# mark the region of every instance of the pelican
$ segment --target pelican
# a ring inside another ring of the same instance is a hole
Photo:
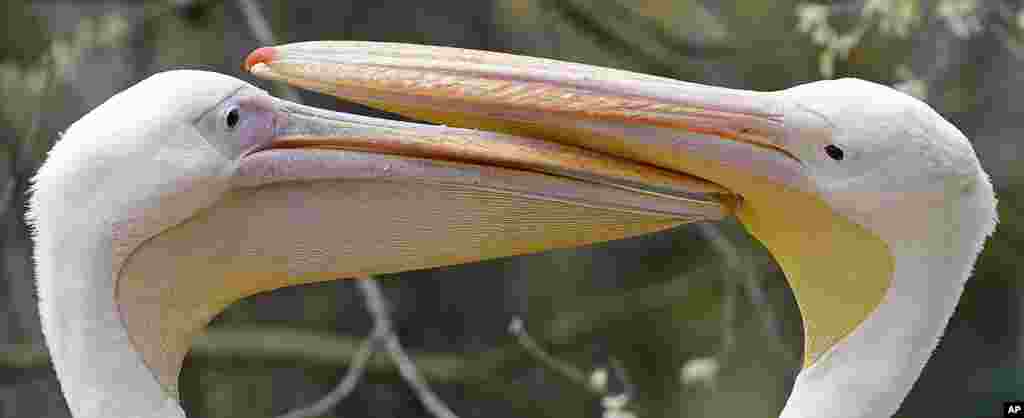
[[[855,79],[819,81],[776,92],[757,92],[713,87],[594,66],[489,52],[416,45],[354,42],[309,42],[257,49],[244,64],[254,74],[443,125],[410,124],[336,113],[285,102],[239,80],[219,74],[183,70],[158,74],[116,95],[70,126],[35,177],[30,205],[43,329],[64,394],[75,417],[184,417],[177,401],[177,375],[191,337],[229,303],[254,293],[302,283],[460,263],[619,238],[733,215],[766,246],[783,270],[800,306],[805,336],[803,365],[781,417],[885,417],[893,415],[920,373],[954,309],[977,255],[996,224],[994,190],[966,137],[925,103],[884,86]]]

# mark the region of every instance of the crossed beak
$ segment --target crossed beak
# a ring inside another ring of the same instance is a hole
[[[274,147],[304,147],[353,150],[369,153],[506,168],[549,178],[569,179],[601,190],[580,203],[669,214],[683,222],[719,219],[730,214],[739,201],[739,190],[752,179],[801,188],[800,162],[783,148],[782,106],[772,94],[712,87],[613,69],[500,53],[418,45],[328,41],[300,43],[257,49],[247,57],[244,67],[258,77],[287,83],[439,125],[416,124],[357,117],[295,105],[292,114],[315,119],[318,123],[295,123],[275,140]],[[560,186],[538,184],[532,192],[574,201]],[[323,121],[342,118],[344,123],[333,128]],[[354,122],[366,129],[355,135],[349,127]]]

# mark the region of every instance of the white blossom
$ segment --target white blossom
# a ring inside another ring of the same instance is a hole
[[[680,368],[680,380],[684,385],[703,384],[711,384],[716,378],[720,369],[720,364],[715,357],[698,357],[689,360]]]

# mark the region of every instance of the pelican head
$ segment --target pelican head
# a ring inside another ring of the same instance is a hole
[[[193,335],[232,301],[258,292],[301,283],[433,267],[613,239],[649,232],[696,220],[724,218],[728,213],[728,192],[713,183],[581,149],[507,135],[382,120],[325,111],[280,100],[240,80],[215,73],[182,70],[157,74],[112,97],[68,127],[34,178],[29,217],[33,226],[42,325],[64,393],[75,417],[184,417],[177,403],[177,376]]]
[[[920,373],[954,309],[980,249],[996,225],[995,196],[990,182],[965,136],[924,102],[885,86],[856,79],[818,81],[771,93],[713,87],[624,71],[545,59],[453,48],[359,42],[308,42],[258,49],[245,62],[251,73],[420,119],[456,126],[520,135],[573,146],[695,177],[721,186],[737,196],[729,206],[747,230],[767,247],[784,271],[796,297],[804,322],[804,363],[782,417],[880,417],[893,415]]]

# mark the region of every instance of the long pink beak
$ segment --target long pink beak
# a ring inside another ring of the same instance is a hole
[[[432,46],[365,42],[323,41],[298,43],[258,49],[249,54],[244,67],[259,77],[281,81],[414,118],[452,126],[509,134],[581,148],[602,155],[664,170],[672,175],[702,179],[705,186],[718,185],[741,195],[744,183],[765,181],[797,189],[808,188],[800,163],[784,146],[789,133],[782,122],[788,110],[776,94],[707,86],[619,70],[539,58],[491,52]],[[643,173],[627,180],[632,187],[654,191],[676,188],[699,190],[694,184],[671,183]],[[550,168],[590,171],[591,164],[551,161]],[[506,154],[496,149],[487,152],[493,159]]]

